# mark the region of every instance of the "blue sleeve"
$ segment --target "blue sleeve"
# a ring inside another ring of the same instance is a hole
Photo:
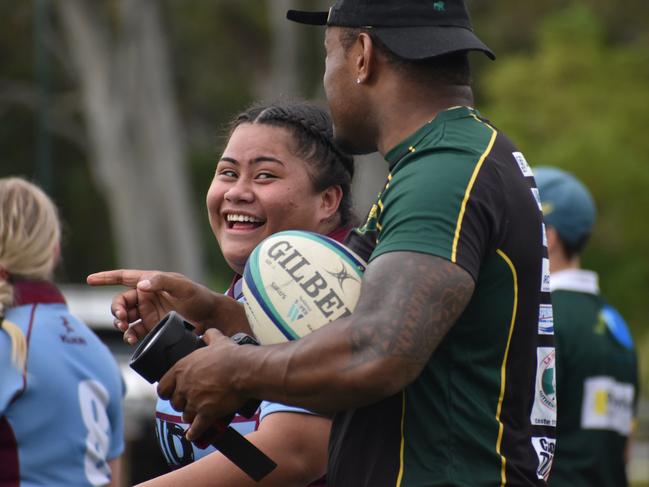
[[[260,423],[267,416],[271,414],[280,412],[283,413],[296,413],[316,415],[317,414],[308,410],[301,408],[278,403],[263,401],[260,407]]]
[[[12,344],[11,339],[6,331],[0,328],[0,416],[4,415],[5,412],[15,394],[23,389],[23,376],[21,371],[16,368],[12,361]]]

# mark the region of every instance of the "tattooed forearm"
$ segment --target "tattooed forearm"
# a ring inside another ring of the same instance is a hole
[[[474,282],[468,273],[458,266],[440,258],[424,254],[408,252],[395,252],[379,257],[373,262],[364,278],[363,291],[354,315],[360,317],[351,324],[352,358],[351,368],[373,360],[389,357],[400,357],[416,367],[423,366],[469,302],[474,288]],[[366,318],[373,315],[378,317],[376,322]]]

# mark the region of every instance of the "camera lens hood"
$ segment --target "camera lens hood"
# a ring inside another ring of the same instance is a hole
[[[176,362],[188,354],[205,345],[203,341],[193,332],[193,327],[182,318],[178,313],[171,311],[150,331],[138,346],[132,356],[129,365],[135,371],[151,383],[157,382]]]

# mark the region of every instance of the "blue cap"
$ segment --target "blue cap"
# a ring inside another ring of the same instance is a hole
[[[545,223],[555,228],[562,240],[569,244],[578,244],[591,233],[596,214],[594,201],[589,191],[579,180],[569,173],[554,167],[536,167],[534,171],[534,177],[539,191]]]

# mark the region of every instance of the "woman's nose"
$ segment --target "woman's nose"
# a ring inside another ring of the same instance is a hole
[[[254,200],[254,193],[251,182],[244,178],[239,178],[225,193],[224,197],[227,201],[234,202],[250,202]]]

